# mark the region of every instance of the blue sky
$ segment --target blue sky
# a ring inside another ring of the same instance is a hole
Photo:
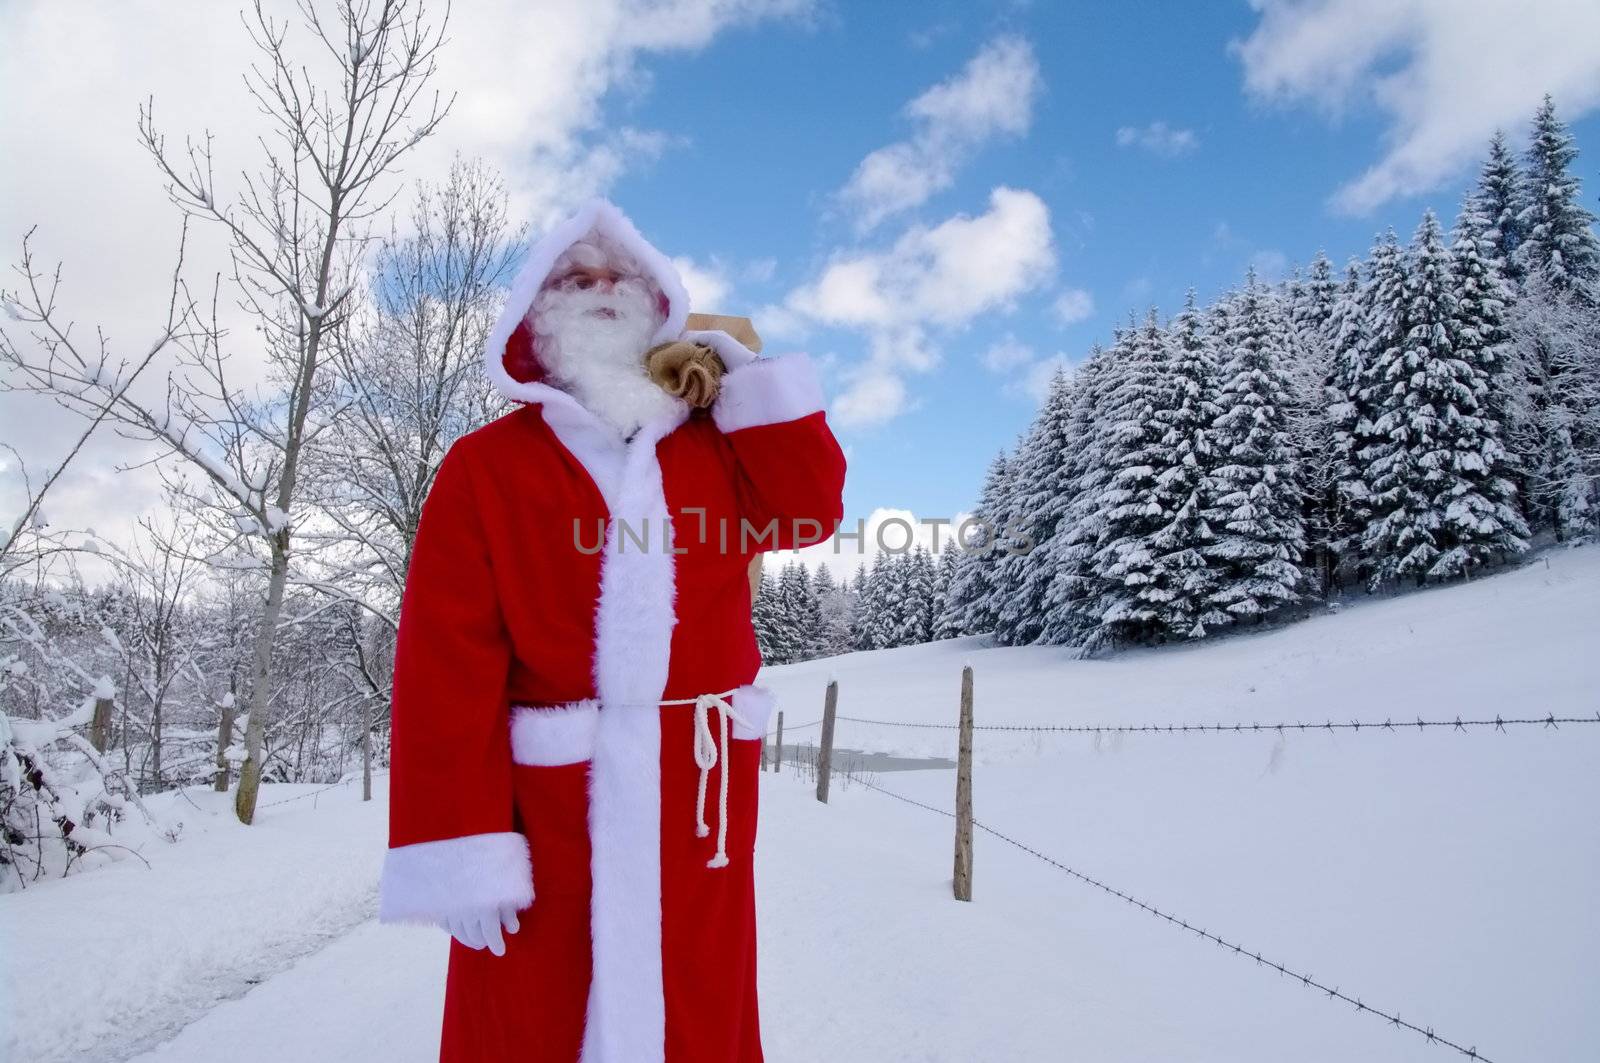
[[[1057,265],[1038,285],[938,336],[939,366],[906,375],[907,409],[877,424],[842,423],[838,429],[852,457],[847,506],[853,516],[885,506],[941,515],[970,506],[986,463],[1025,426],[1036,404],[1019,370],[999,374],[983,367],[984,353],[1008,335],[1037,358],[1077,359],[1131,310],[1174,310],[1191,284],[1206,298],[1238,280],[1252,261],[1270,275],[1325,248],[1337,264],[1369,247],[1374,232],[1390,223],[1407,236],[1426,205],[1451,218],[1474,167],[1453,167],[1431,192],[1398,195],[1357,215],[1331,201],[1340,188],[1381,159],[1393,122],[1380,107],[1356,104],[1334,117],[1318,106],[1265,102],[1246,91],[1242,59],[1229,48],[1258,29],[1259,15],[1247,4],[843,5],[807,28],[781,23],[731,31],[696,55],[650,60],[648,91],[608,103],[608,120],[667,130],[677,139],[652,164],[624,176],[609,193],[659,246],[704,264],[716,261],[729,290],[716,309],[755,316],[816,276],[834,255],[888,247],[907,226],[986,210],[989,190],[1000,184],[1033,193],[1047,206]],[[987,42],[1022,39],[1036,58],[1041,82],[1025,133],[996,136],[972,152],[950,186],[862,236],[839,207],[837,196],[865,155],[914,132],[905,104],[938,83],[955,78]],[[814,324],[798,337],[773,339],[769,351],[801,347],[827,359],[833,388],[868,354],[862,331]],[[1600,173],[1600,120],[1575,121],[1584,177]],[[1067,289],[1087,291],[1094,310],[1065,325],[1051,305]]]
[[[435,84],[456,99],[450,119],[410,157],[400,181],[439,181],[456,155],[483,159],[504,174],[514,218],[542,227],[596,192],[610,196],[681,266],[703,308],[753,316],[773,352],[805,348],[824,364],[834,422],[852,460],[846,502],[852,520],[889,507],[938,518],[971,506],[987,462],[1028,424],[1038,386],[1057,362],[1074,362],[1132,311],[1175,310],[1190,284],[1209,299],[1255,263],[1270,275],[1325,248],[1338,264],[1388,224],[1408,235],[1428,204],[1450,217],[1496,125],[1520,138],[1541,95],[1551,91],[1577,136],[1590,205],[1600,191],[1600,3],[1587,0],[1245,0],[1098,2],[787,0],[476,0],[455,5]],[[177,219],[133,133],[137,104],[152,96],[171,136],[214,130],[220,194],[237,197],[231,176],[256,165],[254,137],[266,131],[239,78],[254,57],[234,4],[205,0],[131,0],[117,4],[0,3],[0,97],[29,102],[0,112],[0,145],[29,164],[0,168],[0,236],[12,249],[32,226],[40,259],[65,265],[62,304],[84,328],[104,328],[115,350],[141,350],[164,316]],[[87,446],[53,496],[59,523],[118,527],[160,504],[158,477],[112,433]],[[61,458],[75,425],[50,403],[0,392],[0,433],[37,469]],[[193,231],[185,268],[197,279],[229,268],[218,232]],[[221,310],[245,366],[263,367],[249,319],[225,302]],[[22,496],[18,469],[0,459],[0,511]],[[185,64],[159,61],[182,38],[207,42]],[[266,0],[270,9],[292,15],[291,0]]]

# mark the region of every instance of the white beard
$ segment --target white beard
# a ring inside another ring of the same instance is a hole
[[[628,438],[643,424],[664,417],[684,404],[650,380],[642,357],[661,321],[654,294],[643,282],[623,281],[608,292],[594,290],[542,291],[535,300],[530,320],[537,339],[538,356],[551,381]],[[615,312],[615,317],[597,316],[591,312],[605,307]]]

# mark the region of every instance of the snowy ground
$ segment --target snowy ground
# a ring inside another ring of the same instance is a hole
[[[979,734],[974,789],[977,818],[1076,869],[1497,1060],[1591,1061],[1600,1038],[1600,923],[1593,900],[1600,877],[1600,724],[1551,731],[1124,736]],[[764,1040],[770,1060],[862,1061],[1407,1061],[1462,1058],[1185,933],[980,832],[972,904],[950,900],[951,820],[841,780],[823,807],[790,768],[764,778],[758,864]],[[385,812],[347,789],[270,807],[250,832],[232,824],[213,794],[184,805],[188,838],[151,855],[152,870],[130,862],[0,900],[0,1058],[11,1060],[430,1060],[434,1055],[444,956],[443,934],[370,922]],[[1566,552],[1496,579],[1357,607],[1280,631],[1087,663],[1044,649],[987,649],[969,640],[771,669],[794,739],[815,735],[825,678],[838,675],[842,715],[953,723],[960,664],[975,666],[979,724],[1229,722],[1593,714],[1600,709],[1600,550]],[[914,755],[951,755],[952,733],[840,722],[839,744]],[[939,808],[953,807],[952,771],[881,773],[877,783]],[[310,791],[279,787],[267,801]]]

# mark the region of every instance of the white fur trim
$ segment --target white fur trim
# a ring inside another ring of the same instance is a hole
[[[605,500],[608,510],[615,510],[626,456],[626,443],[614,428],[563,391],[543,384],[535,386],[551,393],[539,397],[541,416],[563,445],[586,470]]]
[[[721,358],[726,368],[730,370],[749,364],[757,358],[757,353],[723,330],[685,330],[681,337],[684,341],[702,344],[712,347]]]
[[[733,723],[731,737],[735,739],[759,739],[765,736],[767,723],[776,701],[775,695],[765,687],[746,685],[736,689],[731,700],[732,705],[739,715],[749,722],[749,726],[735,717]]]
[[[592,927],[593,961],[581,1063],[661,1063],[665,1053],[665,1008],[663,983],[660,840],[660,701],[666,684],[672,629],[676,622],[674,558],[670,551],[670,526],[656,444],[686,419],[686,407],[669,418],[643,427],[629,443],[611,509],[596,616],[595,681],[601,703],[590,775],[589,823],[592,852]],[[619,534],[624,522],[633,534],[649,538],[645,549]]]
[[[513,707],[511,722],[512,761],[517,764],[531,766],[557,766],[587,761],[592,757],[598,720],[599,702],[593,698],[566,704],[546,706],[517,705]]]
[[[668,257],[647,242],[621,210],[605,198],[596,196],[586,201],[575,213],[557,224],[531,246],[510,287],[505,305],[487,340],[484,353],[486,376],[505,397],[521,402],[543,402],[549,387],[515,381],[506,371],[502,360],[508,339],[522,321],[557,258],[594,227],[632,251],[669,301],[668,315],[651,340],[649,346],[679,337],[690,311],[689,297],[679,274]]]
[[[478,834],[401,846],[387,850],[379,884],[379,922],[419,922],[443,924],[451,915],[482,912],[513,904],[521,911],[534,901],[530,853],[525,836],[517,832]]]
[[[723,377],[719,396],[712,408],[713,419],[721,432],[730,433],[748,427],[785,422],[817,412],[825,408],[819,380],[809,357],[801,352],[768,359],[758,359],[736,369],[732,369]]]

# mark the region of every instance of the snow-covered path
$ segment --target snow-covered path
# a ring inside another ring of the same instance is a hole
[[[0,1011],[10,1018],[0,1029],[0,1060],[116,1060],[171,1036],[223,1000],[237,997],[362,923],[374,908],[386,816],[381,803],[362,805],[350,787],[317,794],[312,786],[267,786],[255,827],[243,829],[231,815],[231,796],[200,790],[164,795],[151,805],[170,822],[182,822],[185,837],[179,844],[147,843],[148,870],[136,859],[0,898]]]
[[[1600,873],[1600,724],[1551,731],[1124,736],[980,733],[974,793],[978,818],[1111,885],[1465,1044],[1492,1060],[1589,1061],[1600,1038],[1600,927],[1592,901]],[[888,1061],[1420,1061],[1462,1058],[1185,933],[980,832],[972,904],[950,899],[951,820],[839,779],[825,807],[789,768],[762,778],[758,879],[763,1037],[769,1060]],[[446,940],[436,932],[369,922],[384,810],[339,792],[277,807],[250,833],[221,823],[160,855],[153,872],[125,865],[0,901],[0,945],[29,962],[6,973],[12,1060],[122,1060],[185,1027],[144,1060],[432,1060]],[[814,719],[828,674],[839,675],[841,714],[904,721],[953,721],[959,666],[969,660],[977,673],[979,723],[1143,723],[1593,713],[1600,709],[1600,550],[1585,549],[1489,581],[1363,606],[1286,629],[1209,645],[1081,663],[1049,649],[988,649],[961,641],[771,670],[792,726]],[[840,744],[948,756],[951,733],[840,722]],[[940,808],[952,808],[953,772],[932,770],[882,774],[879,785]]]

